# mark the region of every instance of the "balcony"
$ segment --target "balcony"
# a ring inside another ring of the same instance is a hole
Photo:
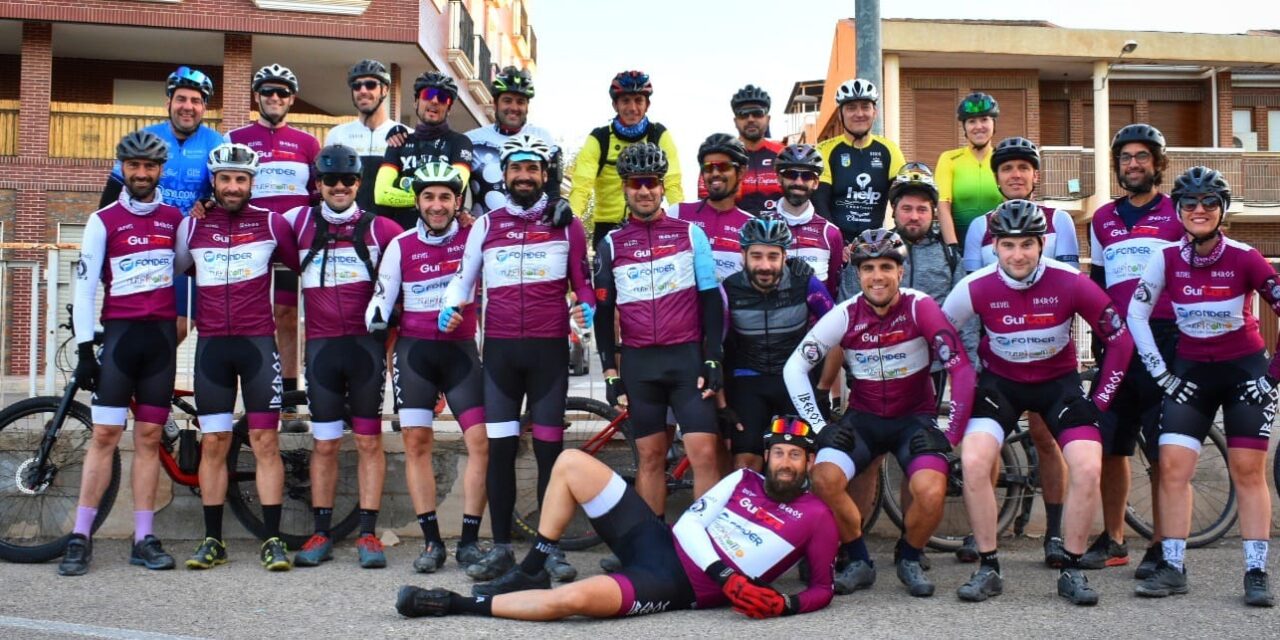
[[[19,100],[0,100],[0,156],[16,156],[18,149],[18,122]]]
[[[473,96],[480,104],[488,105],[492,103],[492,98],[489,88],[493,74],[493,68],[490,50],[484,38],[477,34],[474,41],[475,77],[466,82]]]
[[[449,25],[448,44],[446,53],[449,64],[453,69],[459,78],[472,78],[476,76],[475,42],[474,23],[466,6],[461,0],[449,0]]]

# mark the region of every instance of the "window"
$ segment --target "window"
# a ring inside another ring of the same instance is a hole
[[[1272,109],[1268,111],[1268,144],[1267,149],[1270,151],[1280,151],[1280,109]]]

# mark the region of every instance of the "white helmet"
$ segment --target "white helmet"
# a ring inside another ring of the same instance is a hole
[[[536,137],[528,134],[517,134],[504,142],[500,150],[500,163],[504,171],[510,159],[524,160],[533,158],[514,157],[522,154],[534,156],[545,166],[549,163],[552,155],[552,149],[547,143]]]
[[[274,82],[284,84],[290,89],[291,93],[298,94],[299,88],[297,77],[291,70],[278,64],[272,64],[258,69],[253,78],[252,85],[253,92],[257,92],[265,82]]]
[[[214,148],[208,156],[207,167],[211,174],[221,171],[240,171],[255,177],[259,166],[259,158],[257,153],[246,145],[235,143],[224,143]]]
[[[860,100],[865,100],[874,103],[878,103],[879,95],[877,88],[872,82],[861,78],[857,78],[845,82],[838,87],[835,96],[836,102],[839,106],[849,102]]]

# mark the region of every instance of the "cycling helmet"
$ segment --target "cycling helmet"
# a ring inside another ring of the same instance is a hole
[[[789,227],[782,218],[751,218],[741,228],[739,234],[740,247],[745,251],[749,246],[761,244],[779,247],[785,250],[789,248],[793,238]]]
[[[759,105],[763,106],[766,112],[771,108],[771,99],[768,93],[752,84],[748,84],[736,92],[731,99],[731,109],[736,112],[742,107],[748,105]]]
[[[988,116],[995,118],[999,116],[999,107],[997,102],[991,95],[981,92],[974,92],[963,98],[957,106],[957,118],[962,123],[969,118]]]
[[[552,154],[551,148],[547,143],[536,137],[529,134],[518,134],[507,139],[501,146],[499,154],[500,158],[500,165],[504,170],[509,162],[513,160],[537,160],[545,167],[550,161]]]
[[[373,77],[383,84],[389,86],[391,83],[391,76],[386,66],[379,61],[371,59],[364,59],[352,66],[348,74],[348,84],[361,77]]]
[[[315,163],[317,176],[329,174],[342,175],[362,175],[362,162],[357,152],[349,146],[340,144],[335,144],[324,147],[317,156]]]
[[[850,254],[850,263],[856,266],[869,259],[882,258],[890,258],[900,265],[905,263],[907,250],[905,245],[898,234],[890,230],[880,228],[864,230],[854,241]]]
[[[806,144],[792,144],[785,147],[778,155],[774,163],[775,170],[780,171],[788,169],[806,169],[821,174],[824,168],[824,162],[822,156],[814,146]]]
[[[297,94],[299,90],[298,79],[291,70],[278,64],[272,64],[258,69],[253,78],[252,85],[253,92],[257,92],[263,84],[270,82],[284,84],[289,88],[291,93]]]
[[[996,172],[1003,163],[1011,160],[1022,159],[1030,162],[1035,169],[1040,170],[1040,157],[1038,147],[1034,142],[1022,137],[1011,137],[1000,141],[993,149],[991,163],[992,171]]]
[[[461,196],[464,188],[464,177],[457,167],[444,162],[430,162],[420,166],[412,176],[411,188],[415,195],[420,194],[422,190],[431,185],[442,185],[447,187],[457,195]]]
[[[1111,143],[1112,156],[1118,156],[1122,147],[1126,144],[1136,142],[1145,144],[1156,155],[1163,156],[1166,149],[1166,140],[1162,133],[1156,128],[1144,123],[1137,123],[1128,125],[1118,130]]]
[[[534,98],[535,90],[532,78],[529,72],[524,69],[518,69],[513,66],[507,66],[495,75],[490,85],[490,91],[495,101],[501,93],[513,93],[522,95],[529,99]]]
[[[697,155],[699,165],[703,162],[706,156],[712,153],[721,153],[727,155],[734,164],[741,168],[745,167],[750,162],[745,147],[737,137],[722,133],[715,133],[706,138],[699,148]]]
[[[116,148],[116,159],[122,162],[131,159],[151,160],[163,164],[168,160],[168,147],[164,140],[152,132],[144,130],[137,130],[122,137]]]
[[[932,174],[926,164],[918,162],[912,162],[904,165],[892,182],[887,194],[890,203],[896,203],[899,198],[908,193],[920,193],[924,195],[937,207],[939,193]]]
[[[1016,237],[1043,236],[1047,231],[1048,227],[1046,217],[1042,208],[1033,202],[1027,200],[1016,199],[1006,201],[1001,204],[989,215],[988,224],[988,231],[994,237]]]
[[[247,173],[252,176],[256,175],[259,165],[259,158],[257,153],[247,145],[236,143],[223,143],[212,150],[209,154],[207,161],[207,167],[211,174],[221,171],[239,171]]]
[[[617,173],[622,178],[638,175],[648,175],[665,176],[668,169],[668,163],[665,152],[656,145],[648,142],[642,142],[628,146],[619,154],[616,164]]]
[[[632,70],[617,73],[611,83],[609,90],[610,97],[615,100],[623,94],[639,94],[647,96],[652,96],[653,88],[648,74],[641,71]]]
[[[861,100],[869,101],[873,103],[878,103],[879,95],[877,88],[872,82],[864,79],[856,78],[845,82],[839,86],[836,92],[835,97],[837,105],[842,105],[849,102]]]
[[[789,444],[801,447],[812,454],[816,449],[816,440],[814,431],[809,423],[804,419],[794,415],[774,416],[764,437],[764,446],[766,451],[775,444]]]
[[[453,78],[435,71],[428,71],[420,75],[414,82],[414,96],[420,95],[423,89],[434,88],[442,90],[446,92],[452,97],[456,98],[458,91],[457,85]]]
[[[1222,201],[1223,218],[1226,218],[1226,209],[1230,206],[1231,193],[1229,184],[1219,171],[1203,166],[1193,166],[1187,170],[1176,179],[1171,192],[1171,196],[1175,201],[1185,196],[1200,196],[1211,195],[1218,196]]]
[[[171,97],[177,88],[190,88],[199,91],[207,102],[214,94],[214,87],[212,81],[201,71],[185,66],[181,66],[168,76],[166,84],[166,96]]]

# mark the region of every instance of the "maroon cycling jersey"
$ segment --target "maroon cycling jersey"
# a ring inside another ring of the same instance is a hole
[[[1212,362],[1233,360],[1262,351],[1265,345],[1252,310],[1254,292],[1258,292],[1273,311],[1280,315],[1280,279],[1273,268],[1257,250],[1246,244],[1232,240],[1223,235],[1209,256],[1193,256],[1192,245],[1188,240],[1164,248],[1153,255],[1135,289],[1129,311],[1129,318],[1142,360],[1154,378],[1164,375],[1168,365],[1159,352],[1148,322],[1152,316],[1153,302],[1165,294],[1171,303],[1179,333],[1177,352],[1178,358],[1202,362]],[[1268,371],[1273,377],[1280,378],[1280,350],[1276,350]]]
[[[821,216],[816,215],[812,203],[806,202],[804,211],[797,215],[792,215],[780,206],[776,211],[787,223],[792,233],[793,239],[787,255],[801,258],[813,269],[818,279],[824,282],[829,292],[834,297],[838,295],[841,273],[844,264],[843,239],[838,227]]]
[[[243,144],[258,152],[260,164],[252,187],[251,204],[273,211],[282,212],[293,208],[319,203],[319,197],[315,185],[314,165],[321,148],[317,139],[310,134],[286,124],[277,128],[267,127],[258,121],[227,132],[225,137],[229,142]]]
[[[776,141],[762,140],[760,147],[754,150],[748,150],[748,164],[740,180],[736,201],[737,207],[751,215],[756,216],[772,212],[777,208],[777,200],[782,197],[782,189],[773,165],[784,146]],[[699,173],[697,189],[698,197],[704,199],[708,196],[703,176]]]
[[[742,249],[740,243],[740,233],[742,226],[752,217],[739,208],[723,212],[716,210],[704,201],[680,203],[667,211],[667,216],[691,222],[703,230],[710,244],[715,265],[716,280],[721,282],[730,275],[743,269]]]
[[[195,325],[202,338],[221,336],[274,336],[275,332],[271,293],[271,264],[277,261],[297,272],[299,259],[297,247],[292,231],[282,215],[249,204],[234,214],[215,204],[201,220],[189,217],[182,220],[178,235],[177,271],[185,271],[193,267],[198,296]]]
[[[1089,226],[1089,235],[1093,265],[1103,270],[1106,291],[1122,314],[1127,314],[1133,293],[1151,258],[1169,245],[1178,243],[1184,235],[1184,230],[1171,198],[1159,193],[1159,201],[1130,228],[1117,212],[1118,199],[1108,203],[1096,210]],[[1175,317],[1167,295],[1158,298],[1151,317],[1166,320]]]
[[[1093,328],[1094,339],[1106,342],[1106,352],[1095,387],[1094,401],[1100,409],[1107,409],[1124,375],[1133,352],[1133,341],[1118,311],[1105,292],[1084,273],[1056,260],[1042,258],[1033,273],[1023,281],[1013,280],[997,263],[987,266],[967,276],[955,286],[942,307],[954,326],[963,326],[976,315],[985,331],[977,349],[983,369],[1014,382],[1043,383],[1076,372],[1078,368],[1077,352],[1072,335],[1072,320],[1077,314]]]
[[[389,318],[394,305],[399,301],[403,304],[399,325],[401,336],[432,340],[473,340],[476,334],[477,305],[466,305],[462,311],[462,322],[453,332],[439,332],[438,319],[444,304],[444,294],[459,268],[472,227],[460,228],[456,220],[442,236],[431,236],[420,220],[415,227],[396,236],[388,246],[379,268],[378,285],[366,313],[366,322],[372,324],[376,309],[384,320]]]
[[[371,275],[355,249],[353,238],[358,221],[364,212],[354,205],[341,215],[330,211],[327,204],[321,203],[318,208],[300,206],[284,214],[298,247],[299,264],[311,251],[316,233],[315,214],[328,216],[328,235],[332,238],[324,249],[317,251],[310,262],[302,265],[301,284],[305,307],[305,326],[307,340],[368,334],[362,316],[373,293],[375,273]],[[376,266],[386,247],[402,229],[390,218],[376,217],[368,227],[363,242],[368,251],[371,263]]]

